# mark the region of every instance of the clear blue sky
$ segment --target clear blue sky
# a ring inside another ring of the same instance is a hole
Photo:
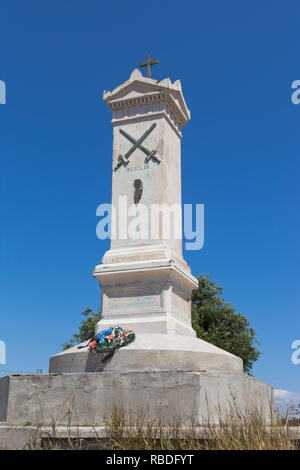
[[[255,0],[251,2],[237,0],[199,1],[116,1],[106,3],[94,0],[6,0],[2,0],[0,18],[1,64],[0,79],[7,83],[7,105],[0,105],[1,199],[0,339],[7,343],[7,364],[0,366],[0,374],[6,374],[5,370],[30,371],[47,370],[49,357],[61,349],[61,344],[72,336],[81,320],[80,312],[90,306],[96,310],[100,303],[100,290],[92,275],[93,266],[98,264],[109,244],[96,238],[96,207],[102,202],[110,202],[112,142],[111,113],[102,100],[102,90],[112,89],[129,78],[130,72],[150,53],[161,62],[153,71],[154,78],[181,79],[186,100],[193,119],[183,131],[182,154],[183,203],[205,203],[205,245],[202,251],[184,253],[194,275],[209,273],[224,289],[224,297],[247,317],[257,333],[263,354],[253,371],[256,377],[278,388],[300,393],[300,367],[291,364],[291,342],[300,338],[299,317],[299,141],[300,107],[291,103],[291,82],[300,78],[299,31],[300,6],[298,1]]]

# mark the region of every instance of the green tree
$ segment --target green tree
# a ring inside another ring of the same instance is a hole
[[[81,322],[79,328],[79,332],[73,335],[72,339],[70,341],[63,344],[63,349],[65,350],[81,342],[88,340],[94,336],[95,327],[98,322],[101,318],[101,313],[100,309],[94,313],[91,308],[87,308],[82,314],[84,318]]]
[[[208,279],[208,276],[200,275],[198,278],[199,287],[192,292],[192,325],[195,330],[198,337],[241,358],[242,358],[245,372],[249,373],[254,363],[261,354],[255,346],[259,344],[255,336],[255,331],[250,326],[246,317],[236,312],[236,309],[228,303],[225,303],[222,294],[224,290],[213,281]]]

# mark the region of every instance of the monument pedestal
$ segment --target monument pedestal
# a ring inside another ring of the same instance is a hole
[[[90,352],[86,342],[62,352],[50,358],[50,373],[110,372],[171,372],[179,371],[184,372],[224,371],[242,374],[243,368],[243,363],[241,359],[200,339],[192,337],[180,335],[156,334],[146,334],[138,333],[134,342],[116,351],[112,357],[103,362],[100,354]]]
[[[50,425],[97,426],[105,424],[105,416],[116,406],[122,406],[134,413],[142,409],[154,417],[161,416],[168,416],[168,423],[172,422],[172,418],[179,418],[186,426],[191,423],[205,425],[209,419],[211,423],[218,423],[220,411],[223,417],[234,408],[242,414],[252,408],[258,409],[262,417],[268,419],[272,398],[272,388],[256,379],[238,372],[214,371],[191,372],[178,370],[166,371],[152,371],[118,371],[95,373],[73,373],[17,376],[9,376],[0,379],[0,423],[23,426],[27,421],[34,425]]]
[[[101,264],[95,267],[94,276],[100,283],[102,295],[101,300],[102,318],[95,331],[117,325],[134,330],[136,334],[145,333],[178,334],[195,337],[195,332],[191,326],[191,293],[198,285],[197,279],[191,274],[187,266],[183,261],[180,263],[171,256],[170,250],[162,247],[160,251],[156,248],[155,250],[132,250],[124,256],[124,250],[120,250],[120,254],[105,256]]]

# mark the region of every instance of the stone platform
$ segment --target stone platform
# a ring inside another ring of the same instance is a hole
[[[24,425],[27,421],[33,425],[50,425],[54,423],[58,426],[68,424],[86,426],[103,425],[105,414],[116,405],[125,407],[133,412],[142,408],[149,411],[154,416],[166,414],[170,417],[179,417],[187,424],[193,420],[199,424],[205,424],[208,418],[212,422],[218,422],[218,408],[224,416],[235,405],[241,413],[255,406],[267,419],[272,401],[272,388],[252,377],[236,372],[207,371],[197,372],[178,371],[160,372],[106,372],[8,376],[0,379],[0,422],[5,422],[10,425]]]
[[[55,355],[50,360],[49,373],[92,372],[155,372],[159,371],[163,372],[182,371],[190,372],[217,371],[237,372],[242,373],[243,369],[243,363],[241,359],[213,345],[195,337],[179,335],[156,334],[138,333],[134,342],[120,349],[108,360],[102,363],[100,354],[90,353],[86,342]]]
[[[92,428],[105,425],[105,415],[113,410],[114,406],[123,407],[134,414],[142,409],[153,418],[166,416],[169,424],[173,420],[189,427],[191,423],[203,426],[209,421],[217,424],[220,411],[224,417],[234,408],[243,413],[252,408],[258,409],[262,416],[268,419],[272,398],[272,387],[242,373],[242,360],[200,339],[180,335],[140,334],[134,342],[119,350],[107,361],[103,363],[99,354],[89,352],[84,343],[80,349],[75,347],[54,356],[50,360],[50,373],[43,375],[12,375],[0,379],[0,437],[7,448],[21,448],[35,432],[34,427],[55,425],[55,430],[64,426],[76,426],[78,437],[84,438],[88,426]]]
[[[58,426],[54,428],[51,426],[11,426],[4,423],[0,423],[0,450],[31,449],[41,449],[43,440],[51,440],[55,447],[55,441],[66,441],[66,449],[71,439],[75,448],[98,450],[97,444],[111,436],[111,430],[104,426]],[[184,435],[192,434],[194,439],[209,439],[211,434],[209,428],[205,426],[199,427],[185,427],[179,428]],[[149,431],[146,427],[144,429],[128,427],[127,430],[130,437],[135,436],[140,439],[144,437],[149,439]],[[300,426],[289,426],[289,435],[294,442],[300,442]],[[169,437],[173,436],[178,439],[178,433],[177,429],[171,428],[164,428],[165,435]],[[271,426],[268,430],[272,431]]]
[[[208,418],[213,422],[218,422],[218,408],[225,415],[234,404],[242,413],[252,407],[257,407],[267,419],[272,401],[272,388],[252,377],[243,374],[241,359],[200,339],[179,335],[139,334],[134,342],[119,350],[108,360],[103,362],[99,354],[89,352],[86,343],[53,356],[50,361],[50,373],[43,375],[13,375],[0,379],[0,421],[15,426],[29,422],[33,425],[50,425],[54,423],[58,426],[69,424],[81,426],[98,426],[104,423],[105,414],[115,406],[123,406],[133,412],[142,408],[154,415],[180,416],[186,424],[192,421],[202,425]]]

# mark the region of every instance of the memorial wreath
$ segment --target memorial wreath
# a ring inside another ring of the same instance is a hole
[[[119,326],[113,327],[101,331],[93,338],[92,338],[88,344],[88,346],[91,352],[102,353],[112,353],[119,348],[127,345],[132,342],[135,338],[135,334],[133,330],[127,329],[126,330]]]

